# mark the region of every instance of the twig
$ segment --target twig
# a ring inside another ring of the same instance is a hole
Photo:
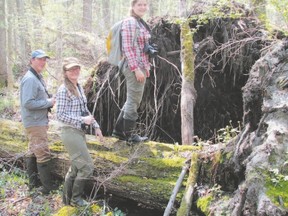
[[[166,59],[165,58],[158,55],[157,56],[158,58],[165,61],[169,64],[173,66],[177,71],[180,77],[182,78],[182,75],[177,66]]]
[[[182,168],[182,170],[177,181],[172,193],[172,194],[169,201],[164,213],[163,216],[169,216],[170,214],[174,203],[178,192],[181,186],[183,180],[188,169],[189,169],[189,165],[185,163],[185,164]]]
[[[235,151],[234,155],[234,159],[238,156],[239,150],[239,148],[243,140],[246,136],[249,131],[250,127],[250,123],[248,123],[245,128],[245,129],[241,135],[239,141],[237,142]]]

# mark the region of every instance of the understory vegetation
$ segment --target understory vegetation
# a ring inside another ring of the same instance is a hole
[[[28,181],[27,177],[25,173],[21,168],[13,167],[8,170],[1,164],[0,171],[0,215],[7,215],[28,216],[35,215],[50,216],[48,215],[61,216],[81,215],[90,216],[94,215],[109,216],[123,216],[127,215],[118,208],[113,208],[108,205],[110,204],[103,200],[90,202],[90,205],[86,207],[77,208],[70,206],[63,206],[62,201],[62,191],[63,185],[60,185],[59,188],[48,195],[44,196],[36,189],[32,191],[28,191]]]

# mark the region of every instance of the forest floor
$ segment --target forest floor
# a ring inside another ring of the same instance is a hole
[[[3,216],[20,216],[47,215],[51,215],[55,213],[63,206],[62,201],[61,195],[61,191],[59,190],[44,196],[36,189],[32,191],[28,191],[28,180],[23,170],[18,169],[20,168],[13,167],[9,170],[5,170],[3,163],[1,163],[0,182],[0,189],[1,187],[0,196],[0,215]]]
[[[120,210],[118,207],[112,207],[103,205],[103,200],[92,201],[89,206],[85,207],[77,208],[69,206],[65,206],[62,202],[62,192],[63,186],[62,181],[57,190],[51,192],[47,195],[43,195],[39,192],[39,188],[36,188],[29,192],[28,185],[28,180],[24,171],[18,168],[14,167],[7,171],[4,167],[8,166],[2,165],[0,172],[0,216],[72,216],[80,215],[85,216],[124,216],[128,215]]]

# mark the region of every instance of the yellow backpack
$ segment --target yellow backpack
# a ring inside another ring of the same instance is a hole
[[[120,67],[121,60],[124,60],[124,57],[122,53],[122,36],[121,34],[122,30],[122,26],[123,20],[121,20],[113,25],[110,30],[106,39],[106,45],[107,57],[108,55],[107,61],[111,64],[115,66],[119,66]],[[135,36],[133,39],[133,46],[135,46],[137,35],[137,29],[139,28],[136,28],[135,31]]]

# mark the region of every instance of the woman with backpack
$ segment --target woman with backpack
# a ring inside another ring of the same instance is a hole
[[[146,78],[150,76],[150,69],[149,56],[147,51],[144,51],[144,47],[149,44],[150,34],[150,30],[148,26],[142,18],[146,13],[148,9],[148,5],[147,0],[132,0],[131,2],[130,16],[123,21],[122,28],[122,51],[125,61],[122,70],[125,77],[127,91],[126,100],[117,119],[112,136],[116,137],[122,140],[125,140],[129,143],[139,143],[148,140],[148,137],[143,137],[133,132],[136,126],[136,121],[138,117],[137,109],[139,108],[143,95]]]

